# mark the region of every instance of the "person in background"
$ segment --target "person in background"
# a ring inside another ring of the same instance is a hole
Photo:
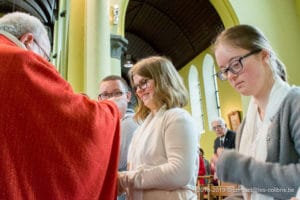
[[[214,142],[214,153],[217,153],[217,151],[220,147],[222,149],[225,148],[231,149],[235,148],[235,132],[228,129],[227,130],[227,126],[223,118],[217,118],[211,122],[212,129],[213,129],[217,136],[217,137]]]
[[[225,148],[230,149],[234,149],[235,147],[235,137],[236,133],[234,131],[227,129],[227,126],[225,120],[222,118],[216,118],[211,122],[211,126],[214,132],[216,133],[217,137],[214,141],[214,154],[218,154],[217,153],[222,151]],[[219,181],[216,174],[215,164],[212,161],[210,166],[211,170],[210,172],[213,176],[211,183],[214,185],[219,185]]]
[[[119,101],[122,101],[124,106],[123,109],[124,116],[122,116],[121,123],[121,133],[120,154],[120,158],[119,162],[118,171],[123,171],[127,170],[127,160],[128,148],[132,139],[134,132],[138,126],[137,122],[133,118],[134,114],[135,114],[133,110],[128,108],[128,104],[131,98],[131,92],[129,91],[129,87],[125,79],[119,76],[115,75],[111,75],[102,79],[99,86],[99,93],[98,100],[101,101],[109,99],[119,99]],[[118,196],[118,200],[125,200],[125,195]]]
[[[214,43],[215,57],[220,70],[217,74],[221,80],[228,80],[229,84],[238,92],[242,95],[251,96],[246,115],[237,133],[236,140],[236,150],[224,150],[215,157],[217,175],[220,180],[236,183],[242,185],[244,199],[289,199],[295,195],[300,184],[300,93],[299,87],[291,87],[286,81],[285,67],[276,55],[269,42],[262,32],[255,27],[248,25],[237,25],[221,32]]]
[[[210,173],[212,176],[211,180],[211,184],[216,186],[219,185],[219,181],[217,176],[216,173],[216,169],[214,161],[214,157],[211,158],[210,167]]]
[[[198,177],[200,176],[204,176],[206,175],[206,171],[205,166],[204,159],[201,153],[200,148],[199,149],[200,153],[199,154],[199,164]],[[205,178],[200,178],[199,181],[201,185],[204,185],[205,183]]]
[[[128,199],[139,200],[165,200],[196,199],[196,185],[198,172],[199,162],[198,148],[199,136],[196,124],[190,114],[181,107],[187,105],[188,94],[182,80],[171,61],[164,57],[155,56],[139,60],[129,71],[129,76],[132,87],[137,96],[138,104],[135,117],[139,121],[143,122],[136,131],[133,137],[128,154],[128,171],[119,172],[119,193],[126,191]]]
[[[205,172],[206,172],[205,175],[208,176],[210,175],[210,171],[211,171],[210,167],[210,163],[206,158],[205,160],[204,153],[204,152],[202,148],[200,148],[200,157],[202,157],[204,162]],[[208,184],[210,181],[207,179],[205,179],[205,184]]]
[[[0,160],[1,164],[0,171],[0,199],[10,200],[25,199],[63,200],[67,199],[78,200],[87,199],[92,200],[101,199],[112,200],[116,198],[118,156],[119,152],[119,136],[120,114],[119,110],[115,103],[111,101],[99,102],[91,100],[85,96],[74,92],[69,83],[63,79],[52,64],[48,62],[51,48],[47,32],[42,23],[37,18],[25,13],[13,12],[0,17],[0,83],[1,87],[0,104],[0,137],[1,141]]]

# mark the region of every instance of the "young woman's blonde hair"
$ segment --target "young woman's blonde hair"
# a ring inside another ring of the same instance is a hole
[[[177,71],[175,67],[170,60],[164,57],[158,56],[153,56],[141,60],[134,65],[129,71],[129,78],[132,86],[134,86],[133,77],[137,75],[144,77],[148,79],[153,79],[155,84],[154,89],[154,94],[155,104],[159,107],[166,105],[166,109],[177,107],[182,107],[186,105],[188,101],[188,93],[180,76]],[[136,111],[136,116],[135,116],[137,120],[144,120],[150,111],[143,103],[138,97],[138,105]]]
[[[270,67],[273,73],[274,77],[278,75],[282,80],[286,81],[287,79],[286,74],[286,70],[285,66],[277,56],[275,52],[271,46],[270,43],[261,31],[254,27],[249,25],[237,25],[232,27],[225,30],[218,35],[214,43],[214,48],[216,48],[220,43],[224,43],[230,45],[234,47],[241,48],[251,51],[257,50],[261,50],[266,49],[270,54]]]

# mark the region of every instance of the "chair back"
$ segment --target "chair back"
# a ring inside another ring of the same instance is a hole
[[[240,186],[237,184],[230,183],[226,182],[220,182],[220,185],[216,186],[212,185],[209,186],[208,197],[207,199],[209,200],[214,199],[222,199],[229,196],[233,195],[235,193],[240,191]]]

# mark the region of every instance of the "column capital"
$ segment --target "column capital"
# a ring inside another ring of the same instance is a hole
[[[121,59],[121,55],[127,50],[128,40],[125,38],[119,35],[110,34],[111,48],[111,56],[112,58],[116,58],[120,60]]]

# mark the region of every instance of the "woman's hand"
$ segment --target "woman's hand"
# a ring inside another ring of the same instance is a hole
[[[219,147],[217,150],[217,155],[218,157],[223,153],[224,149],[223,147]]]
[[[220,147],[216,150],[218,151],[213,155],[211,162],[212,162],[211,164],[214,168],[214,178],[217,179],[217,175],[216,174],[217,170],[217,166],[216,164],[220,155],[223,153],[224,149],[225,148]]]
[[[120,195],[126,192],[126,189],[122,183],[123,183],[122,177],[124,180],[124,174],[122,172],[118,172],[118,195]]]

